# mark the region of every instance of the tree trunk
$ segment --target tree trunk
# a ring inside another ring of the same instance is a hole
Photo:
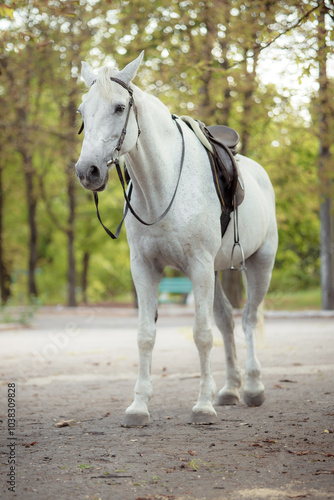
[[[240,309],[242,304],[242,279],[241,272],[228,269],[223,271],[223,278],[222,282],[224,291],[231,304],[234,308]]]
[[[0,167],[0,296],[1,304],[5,304],[8,300],[10,296],[10,277],[5,264],[4,258],[3,235],[3,223],[4,203],[4,199],[2,179],[2,167]]]
[[[68,306],[72,307],[76,307],[76,267],[74,247],[75,229],[74,231],[75,215],[75,183],[74,178],[70,170],[68,173],[68,195],[69,205],[68,224],[67,228],[68,246],[68,271],[67,275],[68,281]]]
[[[333,189],[331,155],[330,151],[331,139],[330,125],[331,105],[331,100],[329,94],[329,83],[327,73],[327,57],[329,49],[326,43],[327,32],[325,23],[326,5],[322,3],[319,17],[318,28],[318,49],[317,56],[319,68],[319,151],[318,166],[320,190],[320,221],[321,227],[320,236],[322,307],[326,310],[334,310],[334,284],[333,235],[332,190]]]
[[[72,146],[76,141],[76,135],[73,125],[76,119],[77,99],[78,90],[75,84],[77,82],[70,82],[74,86],[69,93],[69,98],[65,112],[65,119],[68,130],[72,132],[69,133],[69,149],[67,149],[70,160],[67,171],[68,207],[67,236],[68,234],[68,306],[73,307],[77,306],[76,299],[76,265],[74,244],[75,236],[75,211],[76,207],[75,186],[75,177],[74,170],[75,160],[71,156],[73,153]]]
[[[243,92],[242,99],[243,97],[243,111],[242,116],[240,137],[241,139],[241,145],[240,154],[247,156],[248,152],[251,126],[253,119],[252,108],[254,104],[253,101],[253,95],[256,88],[256,69],[258,61],[258,56],[254,50],[252,70],[251,68],[250,72],[247,68],[247,64],[249,64],[248,50],[246,48],[244,55],[244,69],[246,77],[245,83],[246,87]]]
[[[200,120],[206,123],[206,125],[212,125],[214,120],[215,105],[211,97],[210,89],[212,78],[212,68],[211,64],[212,60],[212,54],[217,32],[217,26],[212,17],[212,7],[205,3],[204,2],[201,14],[203,20],[206,25],[207,32],[204,43],[202,45],[200,52],[201,62],[206,64],[199,78],[202,83],[198,93],[200,94],[199,115]]]
[[[321,278],[322,300],[322,308],[325,310],[334,310],[334,297],[333,274],[333,228],[332,205],[332,201],[326,197],[320,206],[320,216],[321,230],[320,234],[321,244]]]
[[[30,93],[31,85],[32,72],[29,68],[25,73],[23,87],[25,89],[24,98],[21,105],[17,110],[17,127],[18,125],[17,135],[18,139],[17,148],[22,158],[24,174],[28,214],[29,239],[28,246],[28,250],[29,254],[28,259],[28,297],[30,298],[38,296],[38,292],[35,277],[35,271],[38,259],[38,247],[37,249],[38,233],[36,219],[37,196],[34,187],[35,170],[33,167],[33,162],[31,145],[32,143],[31,136],[31,130],[29,120],[31,109],[31,97]],[[27,52],[32,56],[32,52],[31,45],[27,45]]]
[[[32,157],[25,150],[21,150],[21,154],[23,159],[25,176],[25,181],[28,215],[29,237],[29,246],[28,269],[28,298],[37,297],[38,295],[37,287],[35,277],[35,273],[38,257],[38,251],[37,247],[38,235],[36,220],[36,211],[37,201],[34,188],[33,181],[34,170],[32,166]]]
[[[222,107],[219,115],[218,124],[229,126],[231,108],[232,103],[231,96],[231,91],[230,86],[227,79],[228,71],[230,63],[228,58],[229,44],[226,38],[220,40],[220,47],[221,49],[223,62],[222,63],[222,67],[224,70],[224,82],[225,88],[224,90]],[[230,17],[230,1],[225,0],[224,5],[218,8],[224,8],[224,20],[226,27],[229,23]]]
[[[84,303],[88,303],[87,296],[87,291],[88,277],[88,273],[90,254],[86,251],[85,250],[83,257],[82,279],[81,283],[82,287],[82,299]]]

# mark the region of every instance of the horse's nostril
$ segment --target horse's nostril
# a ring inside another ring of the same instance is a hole
[[[88,172],[88,176],[86,176],[92,180],[96,180],[99,179],[100,175],[99,168],[96,166],[92,165],[89,169]]]

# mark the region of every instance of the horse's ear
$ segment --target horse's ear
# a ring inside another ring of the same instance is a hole
[[[89,64],[83,61],[81,64],[82,64],[81,75],[87,86],[90,87],[92,84],[95,79],[96,81],[96,76],[93,70]]]
[[[143,58],[144,54],[143,50],[140,55],[133,61],[130,63],[122,70],[117,74],[117,78],[118,78],[124,82],[124,83],[129,84],[133,79],[135,77],[140,65],[141,65]]]

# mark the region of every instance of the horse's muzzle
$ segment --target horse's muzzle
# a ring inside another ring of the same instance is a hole
[[[76,174],[81,184],[85,189],[93,191],[103,191],[106,187],[108,179],[108,169],[105,173],[101,172],[101,169],[95,165],[92,165],[84,169],[80,168],[79,161],[76,166]]]

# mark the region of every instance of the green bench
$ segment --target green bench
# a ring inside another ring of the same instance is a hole
[[[192,283],[189,278],[185,277],[171,277],[173,278],[163,277],[159,285],[159,303],[166,302],[170,302],[168,299],[168,294],[176,294],[184,296],[183,302],[185,303],[187,299],[188,294],[192,291]]]

